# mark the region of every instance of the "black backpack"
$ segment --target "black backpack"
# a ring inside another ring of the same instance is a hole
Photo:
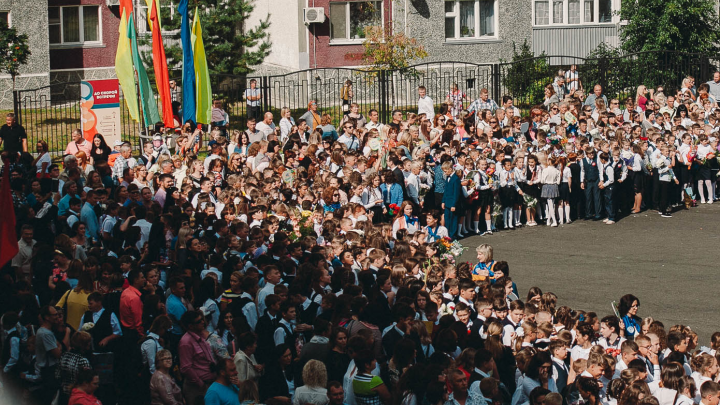
[[[250,298],[246,297],[241,297],[233,300],[228,306],[229,311],[231,312],[234,318],[240,318],[245,320],[245,323],[249,325],[247,322],[247,318],[243,312],[245,306],[254,301]]]

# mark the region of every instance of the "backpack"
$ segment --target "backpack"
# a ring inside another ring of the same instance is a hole
[[[240,318],[244,319],[247,325],[247,319],[243,311],[245,306],[254,301],[250,298],[246,297],[240,297],[242,298],[235,299],[228,305],[228,309],[232,314],[234,318]]]

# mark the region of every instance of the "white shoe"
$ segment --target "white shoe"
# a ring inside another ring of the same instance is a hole
[[[705,200],[701,200],[700,204],[701,203],[702,204],[706,204],[706,201]]]
[[[607,218],[602,220],[604,221],[602,222],[606,223],[609,222],[609,219]]]
[[[493,234],[492,230],[487,230],[489,231],[485,231],[484,234],[483,232],[481,236],[491,235]]]
[[[713,204],[713,200],[711,199],[707,201],[707,204]]]
[[[609,220],[605,223],[609,225],[615,224],[615,221]]]
[[[533,221],[534,222],[528,222],[527,225],[528,227],[532,227],[537,226],[537,223]]]
[[[549,226],[553,227],[557,227],[558,225],[558,223],[557,222],[553,222],[552,225]]]

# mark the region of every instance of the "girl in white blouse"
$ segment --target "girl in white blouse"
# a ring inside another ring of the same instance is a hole
[[[551,155],[548,159],[548,165],[541,173],[540,180],[543,185],[541,195],[541,197],[546,199],[547,203],[547,223],[549,226],[556,227],[558,226],[555,210],[555,201],[559,196],[559,185],[561,181],[561,173],[556,167],[557,161],[557,157]]]

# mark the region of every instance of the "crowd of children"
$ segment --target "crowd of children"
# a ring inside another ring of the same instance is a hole
[[[634,99],[607,102],[599,85],[587,99],[576,90],[557,102],[533,108],[524,119],[508,95],[498,104],[485,92],[465,110],[458,86],[436,115],[423,87],[418,114],[393,111],[392,122],[382,124],[375,109],[365,117],[354,102],[338,127],[311,101],[304,119],[293,120],[290,109],[283,109],[278,127],[269,111],[260,123],[250,116],[244,131],[214,128],[205,147],[205,134],[191,121],[144,146],[139,157],[132,157],[133,144],[124,143],[112,151],[99,133],[91,140],[90,152],[65,156],[63,168],[15,151],[3,151],[3,182],[9,181],[17,226],[17,255],[1,268],[3,394],[23,394],[28,401],[41,404],[238,404],[242,403],[383,404],[601,404],[719,405],[717,352],[720,334],[713,335],[709,348],[698,348],[697,336],[687,327],[637,317],[639,298],[623,295],[614,314],[598,314],[558,305],[556,295],[533,286],[523,302],[505,261],[495,262],[490,245],[477,247],[478,265],[457,262],[464,249],[457,240],[465,235],[542,224],[553,227],[583,218],[615,223],[620,218],[652,208],[667,218],[673,209],[716,200],[719,113],[705,83],[696,89],[688,79],[680,94],[699,94],[696,99],[655,93],[636,107]]]

